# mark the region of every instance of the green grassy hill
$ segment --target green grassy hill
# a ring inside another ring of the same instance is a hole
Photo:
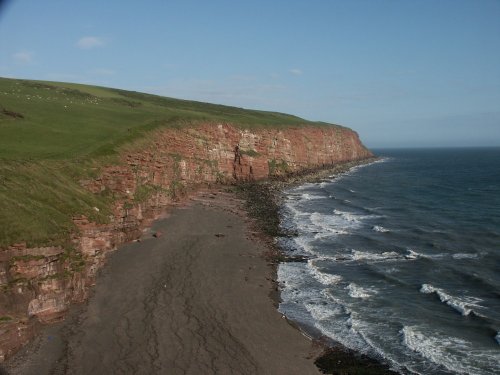
[[[250,110],[220,105],[167,98],[153,95],[108,88],[75,84],[6,79],[0,77],[0,159],[8,160],[45,159],[61,159],[92,158],[115,153],[118,146],[141,136],[147,131],[163,126],[177,126],[198,121],[223,121],[246,126],[281,126],[309,123],[298,117],[279,113]]]
[[[0,78],[0,248],[17,242],[26,241],[30,245],[63,244],[74,229],[70,218],[76,214],[84,214],[99,222],[106,221],[111,198],[92,194],[78,185],[78,180],[98,172],[100,166],[116,162],[122,147],[144,137],[148,132],[161,127],[175,127],[188,126],[201,122],[227,122],[246,127],[305,125],[310,124],[319,125],[294,116],[272,112],[258,111],[205,103],[168,98],[135,92],[85,85]],[[101,211],[97,212],[92,207],[99,207]]]

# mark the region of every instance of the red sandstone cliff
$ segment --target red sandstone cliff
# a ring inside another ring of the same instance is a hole
[[[95,194],[113,194],[115,199],[109,224],[98,224],[90,222],[84,217],[77,217],[73,219],[77,229],[72,240],[73,248],[28,248],[23,244],[17,244],[0,251],[0,320],[0,360],[11,354],[32,337],[38,322],[48,322],[60,319],[71,303],[86,300],[90,286],[94,283],[97,270],[104,264],[106,254],[122,243],[136,239],[141,235],[143,229],[177,198],[199,185],[210,183],[230,183],[235,181],[257,179],[331,165],[341,162],[368,158],[372,155],[361,143],[356,132],[346,128],[330,126],[307,126],[269,129],[265,128],[246,130],[226,124],[207,124],[194,127],[158,131],[150,144],[137,151],[125,153],[120,164],[104,168],[98,178],[80,183]]]

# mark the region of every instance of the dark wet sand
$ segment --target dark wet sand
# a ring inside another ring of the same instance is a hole
[[[320,374],[313,362],[320,350],[288,323],[275,308],[269,296],[274,287],[271,280],[272,269],[262,256],[265,246],[254,238],[248,238],[249,229],[247,221],[240,215],[221,209],[220,205],[233,209],[238,206],[232,195],[221,193],[214,197],[208,194],[187,207],[174,209],[169,217],[154,224],[153,231],[161,231],[163,235],[155,239],[149,234],[140,242],[125,245],[112,254],[97,281],[93,295],[86,305],[73,308],[64,322],[46,328],[36,340],[6,364],[10,374],[302,374]]]

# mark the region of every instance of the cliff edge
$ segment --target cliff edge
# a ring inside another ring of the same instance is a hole
[[[158,126],[119,150],[111,163],[102,162],[92,173],[72,173],[72,182],[96,199],[97,205],[92,207],[93,213],[76,211],[67,219],[72,223],[64,241],[49,241],[41,246],[19,241],[0,248],[0,361],[16,351],[34,335],[39,324],[61,319],[71,303],[84,301],[88,297],[89,289],[95,282],[96,274],[105,261],[106,254],[126,242],[138,239],[146,228],[165,211],[167,207],[193,190],[208,184],[226,184],[248,180],[256,180],[334,165],[338,163],[369,158],[373,154],[362,145],[356,132],[344,127],[311,123],[286,123],[282,125],[254,126],[226,121],[198,120],[181,125],[166,127]],[[23,118],[16,117],[5,120],[16,126]],[[21,171],[31,166],[30,162],[23,159]],[[78,199],[79,195],[70,198],[63,196],[59,199]],[[8,110],[23,116],[22,111]],[[41,85],[40,90],[50,90]],[[39,202],[41,210],[45,202]],[[34,220],[38,216],[33,212]]]

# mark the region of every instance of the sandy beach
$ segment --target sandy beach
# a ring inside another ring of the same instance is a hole
[[[206,192],[198,195],[186,205],[171,210],[168,217],[159,221],[146,233],[141,241],[125,245],[111,255],[99,277],[92,296],[86,304],[74,307],[63,322],[45,328],[40,336],[5,365],[9,374],[272,374],[320,374],[313,362],[321,350],[284,319],[274,306],[270,296],[275,288],[272,279],[272,268],[263,256],[266,250],[264,242],[258,240],[241,208],[241,202],[231,194]]]

